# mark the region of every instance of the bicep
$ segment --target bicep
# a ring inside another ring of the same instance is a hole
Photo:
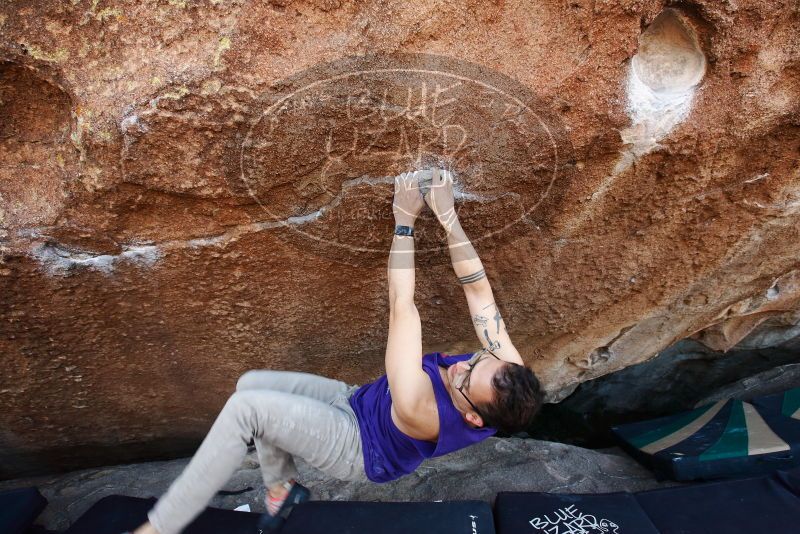
[[[491,287],[487,279],[483,279],[478,282],[464,286],[466,296],[470,312],[471,319],[476,332],[484,348],[490,349],[500,358],[509,362],[524,365],[523,360],[511,341],[499,310],[496,304]]]
[[[385,364],[393,404],[398,412],[413,413],[417,402],[422,400],[423,388],[430,383],[422,367],[422,355],[421,324],[418,312],[413,303],[395,303],[390,313],[389,332],[386,349]]]

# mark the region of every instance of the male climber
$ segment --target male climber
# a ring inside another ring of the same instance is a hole
[[[412,472],[427,458],[443,455],[481,441],[499,431],[513,433],[528,427],[543,402],[539,382],[511,343],[480,260],[462,228],[454,208],[453,180],[451,172],[437,169],[405,173],[395,177],[393,209],[396,225],[388,261],[389,325],[385,357],[386,374],[369,384],[360,387],[308,373],[254,369],[244,374],[187,467],[148,513],[148,520],[134,534],[177,534],[199,514],[241,465],[250,441],[254,441],[267,496],[267,513],[262,516],[258,528],[265,533],[277,530],[295,504],[309,499],[309,490],[300,484],[293,457],[298,457],[338,480],[388,482]],[[414,300],[415,275],[413,230],[416,218],[426,202],[446,231],[453,268],[466,296],[474,328],[484,348],[476,353],[450,356],[439,353],[422,354],[421,322]]]

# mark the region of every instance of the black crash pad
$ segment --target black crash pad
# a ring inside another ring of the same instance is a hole
[[[646,491],[636,494],[636,499],[662,534],[761,533],[778,534],[800,532],[800,468],[788,471],[780,471],[772,475],[744,479],[705,483]]]
[[[280,534],[369,534],[374,533],[389,534],[494,534],[492,510],[488,503],[481,501],[409,502],[353,502],[331,501],[309,501],[295,507]]]
[[[378,532],[384,534],[472,534],[494,534],[492,512],[488,503],[480,501],[465,501],[406,503],[344,502],[310,501],[296,506],[280,534],[360,534]],[[80,517],[65,534],[119,534],[127,530],[133,530],[147,520],[147,513],[156,502],[155,498],[146,499],[113,495],[101,499]],[[260,514],[252,512],[241,512],[208,507],[184,530],[184,534],[255,534]]]
[[[47,505],[47,501],[36,488],[20,488],[0,493],[0,533],[7,534],[21,534],[26,533],[37,517]]]
[[[132,531],[147,520],[147,513],[156,502],[156,498],[141,498],[112,495],[99,500],[77,520],[70,527],[64,534],[119,534],[126,531]],[[259,513],[242,512],[208,507],[191,523],[184,530],[184,534],[255,534]]]

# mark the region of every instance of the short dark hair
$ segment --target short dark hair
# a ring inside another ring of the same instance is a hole
[[[491,382],[494,395],[494,402],[479,404],[478,407],[485,426],[495,428],[499,431],[509,435],[528,429],[543,404],[544,395],[539,381],[534,373],[528,366],[508,362],[494,374]]]

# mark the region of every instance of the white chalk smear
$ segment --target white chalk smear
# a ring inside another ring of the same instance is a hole
[[[143,267],[152,267],[161,256],[158,246],[152,245],[126,247],[119,255],[99,254],[83,251],[74,251],[53,243],[38,244],[30,252],[51,275],[68,275],[76,269],[84,268],[109,274],[113,272],[116,265],[120,263],[126,263]]]
[[[68,276],[80,269],[87,269],[111,275],[120,262],[140,267],[151,267],[169,251],[188,248],[198,248],[214,246],[224,246],[237,240],[242,236],[284,226],[297,226],[311,223],[319,219],[323,214],[339,205],[345,192],[352,187],[364,185],[394,184],[394,177],[360,177],[343,182],[340,192],[328,203],[317,210],[303,216],[291,216],[283,220],[256,222],[235,226],[221,234],[182,240],[173,240],[147,245],[126,246],[121,253],[114,255],[75,250],[57,243],[49,242],[34,245],[29,253],[52,275]],[[454,198],[458,201],[469,201],[483,203],[493,201],[505,196],[520,197],[516,193],[508,192],[495,196],[487,196],[464,192],[457,187],[454,191]],[[17,232],[17,237],[36,238],[44,238],[39,230],[28,228]]]

